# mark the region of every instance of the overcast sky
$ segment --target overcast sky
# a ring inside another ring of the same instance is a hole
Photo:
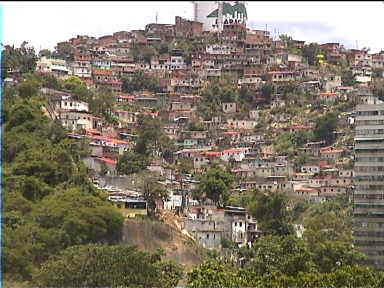
[[[53,49],[58,42],[65,41],[78,35],[85,35],[98,37],[122,30],[143,29],[146,24],[155,22],[156,13],[158,13],[158,23],[174,24],[175,15],[190,19],[193,19],[193,4],[189,1],[167,2],[134,1],[120,2],[13,2],[0,2],[3,9],[3,43],[18,46],[26,39],[37,51],[41,48]],[[273,2],[249,1],[247,5],[248,19],[248,27],[255,29],[268,29],[273,37],[277,32],[287,34],[298,40],[304,40],[309,43],[314,42],[322,43],[329,42],[337,42],[344,44],[346,48],[357,48],[370,47],[372,52],[378,52],[384,48],[384,1],[338,2],[333,1],[287,2]]]

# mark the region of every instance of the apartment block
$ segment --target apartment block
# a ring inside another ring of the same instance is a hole
[[[355,190],[353,194],[353,207],[354,225],[353,232],[355,245],[367,256],[366,264],[380,269],[384,268],[384,104],[361,104],[356,107],[355,149],[355,165],[354,169],[355,177]]]

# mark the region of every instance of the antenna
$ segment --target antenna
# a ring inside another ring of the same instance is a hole
[[[156,10],[156,16],[155,19],[157,25],[158,22],[158,12]]]
[[[356,48],[358,51],[358,41],[356,39]]]

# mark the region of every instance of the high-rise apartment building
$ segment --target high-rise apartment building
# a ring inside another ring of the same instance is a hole
[[[356,106],[355,129],[355,190],[353,194],[353,208],[354,224],[353,233],[355,246],[367,255],[367,259],[366,263],[376,268],[384,268],[384,104],[361,104]]]

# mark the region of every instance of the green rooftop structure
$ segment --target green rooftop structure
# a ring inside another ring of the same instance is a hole
[[[235,12],[239,13],[237,14],[242,14],[244,18],[247,18],[247,13],[245,5],[242,3],[238,2],[233,6],[229,3],[228,2],[224,2],[223,5],[223,15],[225,15],[229,14],[234,18],[236,13]],[[217,18],[218,16],[218,9],[216,9],[208,15],[207,18]]]

